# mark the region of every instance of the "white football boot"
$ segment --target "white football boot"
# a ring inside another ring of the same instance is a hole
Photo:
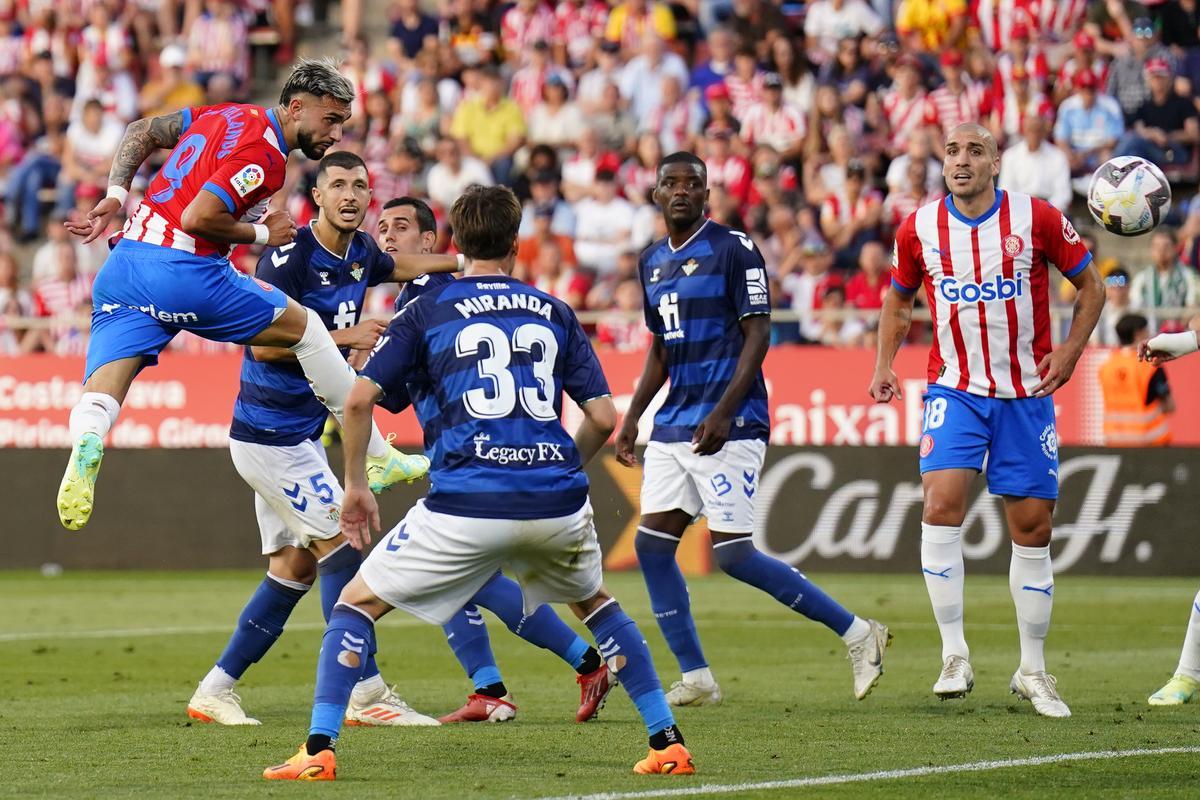
[[[230,726],[256,726],[261,724],[259,720],[247,716],[240,704],[240,698],[231,687],[211,694],[203,694],[198,686],[187,707],[187,713],[190,718],[206,723],[213,723]]]
[[[381,690],[365,698],[352,695],[345,716],[345,724],[353,726],[435,726],[440,724],[437,719],[422,714],[416,711],[397,695],[393,687],[384,686]]]
[[[1055,677],[1043,671],[1025,675],[1018,668],[1010,683],[1010,690],[1023,699],[1030,700],[1035,710],[1039,715],[1056,718],[1064,718],[1072,716],[1069,708],[1058,694]]]
[[[883,673],[883,656],[893,637],[889,632],[887,627],[874,620],[866,620],[869,626],[869,632],[860,639],[848,644],[848,657],[851,662],[854,681],[854,692],[856,699],[861,700],[868,696]]]
[[[950,655],[945,659],[942,670],[932,690],[935,695],[944,700],[965,697],[972,691],[974,684],[973,670],[968,660],[962,656],[956,655]]]
[[[670,689],[666,694],[668,704],[675,707],[688,706],[718,705],[722,702],[723,696],[720,688],[715,680],[704,684],[696,683],[684,679],[673,683]]]

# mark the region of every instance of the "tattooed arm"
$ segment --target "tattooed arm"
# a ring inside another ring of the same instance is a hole
[[[182,134],[184,123],[184,113],[180,111],[171,114],[135,120],[128,125],[113,161],[109,176],[109,185],[128,190],[136,173],[144,162],[154,150],[173,148],[178,142]],[[83,220],[69,221],[64,224],[72,233],[85,237],[84,243],[90,243],[105,232],[113,215],[122,208],[123,203],[113,197],[104,197]]]

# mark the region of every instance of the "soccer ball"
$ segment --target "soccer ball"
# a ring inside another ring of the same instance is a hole
[[[1112,233],[1123,236],[1138,236],[1153,230],[1169,212],[1171,205],[1171,188],[1162,171],[1154,164],[1142,158],[1133,156],[1120,156],[1111,159],[1100,166],[1092,176],[1087,195],[1088,208],[1096,222]]]

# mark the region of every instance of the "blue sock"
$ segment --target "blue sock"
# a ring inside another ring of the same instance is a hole
[[[709,666],[701,648],[699,637],[691,612],[689,593],[675,556],[679,540],[639,527],[635,540],[635,549],[651,601],[651,607],[665,640],[678,661],[681,671],[685,672]]]
[[[318,567],[322,608],[325,620],[328,622],[333,609],[337,603],[343,589],[356,575],[361,563],[361,554],[347,543],[318,561]],[[368,658],[361,678],[367,679],[379,674],[373,651]]]
[[[844,634],[853,622],[854,616],[805,577],[800,571],[762,553],[755,548],[752,541],[747,537],[716,544],[714,550],[719,567],[732,577],[768,593],[781,603],[811,619],[822,623],[839,635]]]
[[[316,686],[309,734],[324,735],[335,741],[339,733],[353,688],[362,677],[364,665],[373,648],[374,636],[374,622],[365,614],[348,605],[339,605],[332,610],[323,639],[318,662]]]
[[[636,624],[621,608],[615,600],[611,600],[583,621],[594,635],[599,651],[633,701],[651,736],[674,725],[674,719],[666,700],[646,643]]]
[[[498,572],[478,591],[471,601],[496,614],[512,632],[530,643],[553,652],[574,668],[580,665],[589,648],[588,644],[560,619],[548,605],[539,606],[531,615],[525,617],[523,595],[518,583]]]
[[[281,583],[268,574],[261,583],[244,608],[239,618],[237,627],[216,665],[235,679],[240,679],[251,664],[258,662],[278,639],[292,611],[307,591]]]
[[[503,681],[491,648],[489,635],[480,611],[474,604],[470,603],[454,615],[443,627],[448,642],[454,654],[473,683],[476,690],[498,683]]]

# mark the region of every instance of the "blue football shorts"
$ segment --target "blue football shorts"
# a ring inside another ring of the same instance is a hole
[[[925,397],[922,432],[919,448],[921,473],[939,470],[961,468],[983,471],[985,463],[988,488],[993,495],[1057,499],[1059,461],[1053,402],[1051,397],[1006,399],[982,397],[935,384],[930,386]]]
[[[85,380],[101,365],[124,358],[142,356],[144,366],[156,365],[159,353],[180,330],[187,330],[209,340],[240,343],[247,341],[271,325],[285,310],[289,298],[279,289],[237,271],[227,260],[195,255],[157,245],[122,239],[112,250],[94,282],[92,324],[87,353]]]

